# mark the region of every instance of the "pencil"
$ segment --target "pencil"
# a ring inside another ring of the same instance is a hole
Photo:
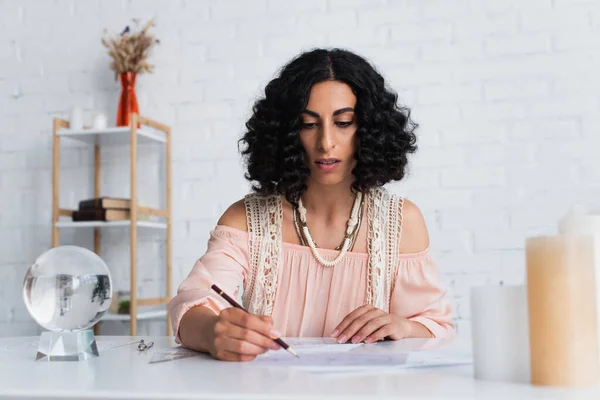
[[[214,290],[230,304],[234,307],[238,308],[248,313],[248,311],[246,310],[232,298],[216,285],[213,284],[211,287]],[[299,358],[298,354],[286,343],[280,338],[272,339],[287,351],[293,355]]]

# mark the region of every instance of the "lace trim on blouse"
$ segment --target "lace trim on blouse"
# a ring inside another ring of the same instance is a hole
[[[248,244],[251,262],[249,273],[248,284],[244,291],[243,298],[244,307],[251,313],[256,314],[271,315],[275,296],[282,239],[281,231],[282,221],[282,211],[281,198],[277,196],[260,196],[251,194],[245,197],[245,205],[248,230]]]
[[[244,199],[248,229],[248,245],[251,263],[242,299],[245,307],[253,314],[271,315],[277,288],[278,270],[281,256],[282,238],[282,224],[283,214],[281,197],[279,195],[265,196],[250,193]],[[402,233],[402,217],[403,199],[390,193],[385,188],[374,188],[369,192],[367,208],[368,222],[368,254],[367,303],[388,312],[391,297],[398,272],[399,252],[399,244]]]

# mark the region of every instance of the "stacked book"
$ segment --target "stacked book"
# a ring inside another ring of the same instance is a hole
[[[88,199],[79,202],[78,210],[74,211],[72,217],[73,221],[103,221],[126,220],[130,219],[130,200],[121,198],[103,197],[98,198]]]

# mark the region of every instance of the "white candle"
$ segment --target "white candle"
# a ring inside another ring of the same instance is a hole
[[[519,285],[486,285],[488,286],[472,287],[471,292],[472,338],[474,365],[474,374],[476,379],[522,383],[530,383],[530,356],[528,323],[527,294],[525,286]]]
[[[95,115],[94,119],[93,124],[94,129],[106,129],[107,125],[107,119],[106,115],[100,113]]]
[[[589,213],[579,207],[575,207],[563,218],[559,222],[559,233],[566,235],[592,235],[594,242],[594,265],[595,287],[597,321],[600,322],[600,213]],[[598,349],[600,358],[600,327],[598,327]]]
[[[83,111],[81,107],[77,106],[74,106],[71,112],[71,117],[69,123],[69,128],[73,130],[79,130],[83,128]]]

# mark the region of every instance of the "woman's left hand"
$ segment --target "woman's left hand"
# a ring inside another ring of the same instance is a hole
[[[393,314],[387,313],[382,310],[369,305],[365,305],[358,308],[346,316],[333,332],[332,336],[337,339],[338,343],[344,343],[351,338],[352,343],[358,343],[362,341],[366,343],[372,343],[388,337],[393,340],[397,340],[409,337],[411,326],[410,321],[406,319]]]

